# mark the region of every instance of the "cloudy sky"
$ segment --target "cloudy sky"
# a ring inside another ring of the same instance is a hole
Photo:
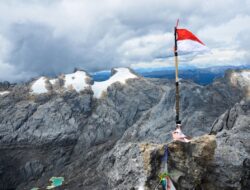
[[[173,28],[178,17],[180,21],[180,27],[187,28],[194,33],[211,49],[211,53],[194,56],[184,56],[180,57],[182,65],[190,65],[200,67],[205,67],[217,65],[244,65],[250,63],[250,0],[211,0],[207,1],[195,0],[184,1],[180,0],[0,0],[0,81],[5,80],[15,81],[24,80],[43,74],[48,75],[71,72],[76,66],[91,72],[120,66],[141,67],[158,67],[173,66]]]

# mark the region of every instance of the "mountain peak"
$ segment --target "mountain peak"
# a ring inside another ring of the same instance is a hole
[[[230,74],[230,81],[233,86],[238,86],[244,89],[246,93],[246,96],[249,100],[250,98],[250,70],[248,69],[244,70],[236,71],[231,71]]]
[[[31,85],[30,90],[31,94],[36,95],[47,93],[51,92],[49,91],[61,92],[65,91],[74,90],[79,93],[79,92],[89,88],[93,90],[94,94],[94,97],[99,98],[100,98],[103,93],[106,92],[107,88],[114,83],[118,82],[122,84],[126,84],[126,80],[134,78],[138,78],[138,76],[129,68],[113,68],[111,71],[112,75],[110,78],[104,81],[100,82],[94,82],[93,84],[93,80],[87,72],[83,70],[79,69],[74,69],[74,73],[64,74],[60,75],[59,77],[50,79],[47,77],[43,76],[32,82]]]
[[[95,82],[92,87],[92,89],[96,98],[100,98],[103,93],[106,92],[107,88],[114,83],[119,82],[122,84],[125,84],[128,79],[138,78],[139,77],[135,74],[134,74],[132,70],[128,68],[116,68],[112,69],[112,75],[108,80],[99,82]]]

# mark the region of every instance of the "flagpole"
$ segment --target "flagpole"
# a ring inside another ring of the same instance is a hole
[[[175,33],[174,31],[175,41],[174,53],[175,59],[175,76],[176,92],[176,103],[175,107],[176,111],[176,124],[180,124],[181,122],[179,116],[180,107],[179,106],[179,86],[178,71],[178,56],[177,47],[178,49],[177,44],[177,28],[179,20],[178,18],[177,23],[175,29],[174,27]]]

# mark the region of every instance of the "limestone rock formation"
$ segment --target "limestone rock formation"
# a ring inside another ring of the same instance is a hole
[[[240,189],[244,190],[249,189],[250,181],[250,169],[249,165],[250,157],[250,136],[249,138],[250,130],[250,101],[242,101],[236,104],[235,106],[228,110],[220,117],[216,120],[214,124],[211,132],[215,134],[217,140],[218,146],[215,152],[215,158],[213,164],[210,166],[209,173],[210,174],[207,179],[208,187],[206,188],[213,189]]]
[[[203,136],[194,138],[188,143],[177,142],[169,144],[169,150],[170,154],[169,159],[169,166],[168,168],[174,182],[175,182],[177,189],[197,189],[202,186],[203,181],[207,174],[207,168],[209,164],[213,161],[216,144],[215,136],[211,135],[205,135]]]
[[[139,188],[142,183],[150,188],[159,180],[154,177],[160,167],[158,162],[145,169],[145,163],[150,163],[151,157],[159,160],[160,156],[153,157],[149,156],[157,150],[157,155],[161,155],[161,147],[171,139],[170,132],[174,127],[175,86],[173,81],[160,79],[148,79],[140,77],[127,80],[125,84],[117,82],[108,86],[105,94],[100,99],[93,96],[94,91],[90,88],[79,91],[71,90],[54,90],[41,94],[31,94],[30,83],[11,85],[7,89],[10,93],[0,96],[0,190],[14,189],[21,190],[36,187],[45,187],[52,176],[62,176],[65,180],[63,188],[76,190],[89,189],[94,190]],[[197,160],[186,159],[187,163],[193,161],[203,168],[200,178],[195,177],[195,183],[190,183],[188,187],[194,187],[198,184],[205,189],[227,189],[248,188],[249,182],[249,103],[241,100],[248,98],[244,87],[249,84],[243,81],[241,86],[235,86],[230,79],[231,74],[224,77],[207,86],[198,85],[190,81],[181,81],[180,89],[181,93],[181,115],[184,133],[194,137],[209,133],[213,124],[212,132],[216,135],[217,146],[214,159],[207,169]],[[189,179],[185,176],[173,180],[180,184],[179,189],[183,188],[182,182],[189,183]],[[183,174],[180,167],[170,165],[168,168]],[[170,157],[174,163],[182,164],[180,157]],[[198,152],[192,143],[187,146],[197,152]],[[189,172],[194,172],[194,168],[190,168]],[[177,151],[174,144],[172,149]],[[191,154],[188,150],[186,155]]]
[[[3,81],[5,82],[0,82],[0,91],[8,90],[9,89],[11,85],[8,81]]]
[[[157,188],[159,183],[159,175],[163,172],[167,172],[167,167],[175,186],[176,184],[177,189],[194,189],[200,186],[205,175],[206,177],[207,167],[213,159],[216,146],[215,135],[205,135],[200,137],[192,139],[190,143],[176,142],[172,142],[168,144],[135,143],[118,144],[109,154],[105,156],[99,166],[99,171],[103,171],[108,178],[108,184],[111,189],[119,190],[126,189],[143,189],[148,190]],[[166,150],[168,150],[168,162],[164,161],[163,158]]]

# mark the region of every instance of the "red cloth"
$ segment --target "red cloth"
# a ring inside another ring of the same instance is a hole
[[[202,41],[197,38],[194,34],[186,29],[177,29],[177,41],[184,40],[192,40],[198,42],[203,45],[205,45]]]
[[[166,177],[167,183],[167,190],[171,190],[171,181],[169,177]]]

